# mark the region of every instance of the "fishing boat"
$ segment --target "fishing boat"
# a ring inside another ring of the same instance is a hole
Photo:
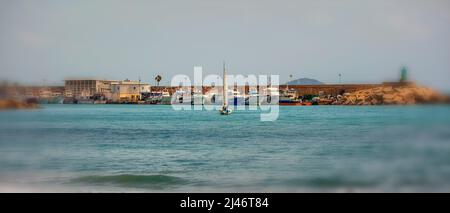
[[[292,88],[291,90],[287,89],[285,90],[281,90],[281,93],[279,101],[279,105],[284,106],[300,106],[302,105],[302,101],[298,99],[297,98],[297,93]]]
[[[144,103],[149,104],[157,104],[161,101],[162,93],[158,91],[154,91],[154,92],[141,92],[142,100],[144,100]]]
[[[165,91],[162,92],[162,97],[160,103],[160,104],[165,105],[170,105],[171,101],[171,96],[169,92]]]
[[[223,104],[221,109],[219,110],[221,115],[229,115],[233,112],[232,111],[228,106],[228,93],[227,78],[226,74],[225,61],[223,64],[223,91],[222,89],[223,95]]]

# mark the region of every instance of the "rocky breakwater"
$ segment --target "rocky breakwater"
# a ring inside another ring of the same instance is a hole
[[[450,98],[432,89],[424,87],[417,86],[413,84],[402,86],[384,86],[368,89],[357,91],[353,93],[347,93],[342,96],[338,96],[332,104],[335,105],[402,105],[423,104],[446,103],[450,103]]]
[[[0,110],[3,109],[34,109],[39,108],[39,105],[37,103],[24,101],[17,100],[11,99],[0,99]]]

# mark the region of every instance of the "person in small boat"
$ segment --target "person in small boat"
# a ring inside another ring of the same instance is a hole
[[[221,112],[224,114],[228,114],[232,112],[231,111],[227,106],[222,106]]]

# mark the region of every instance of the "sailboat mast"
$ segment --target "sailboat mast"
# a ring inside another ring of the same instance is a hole
[[[228,89],[227,82],[227,77],[226,73],[225,62],[223,62],[223,106],[227,106],[228,104],[228,94],[227,87]]]

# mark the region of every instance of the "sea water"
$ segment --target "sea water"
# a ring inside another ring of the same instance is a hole
[[[367,191],[384,192],[450,192],[450,106],[336,106],[280,107],[279,119],[273,122],[260,122],[260,111],[235,111],[231,116],[221,116],[218,111],[174,111],[171,106],[155,105],[43,105],[42,109],[30,110],[0,111],[0,192],[201,192],[363,192]]]

